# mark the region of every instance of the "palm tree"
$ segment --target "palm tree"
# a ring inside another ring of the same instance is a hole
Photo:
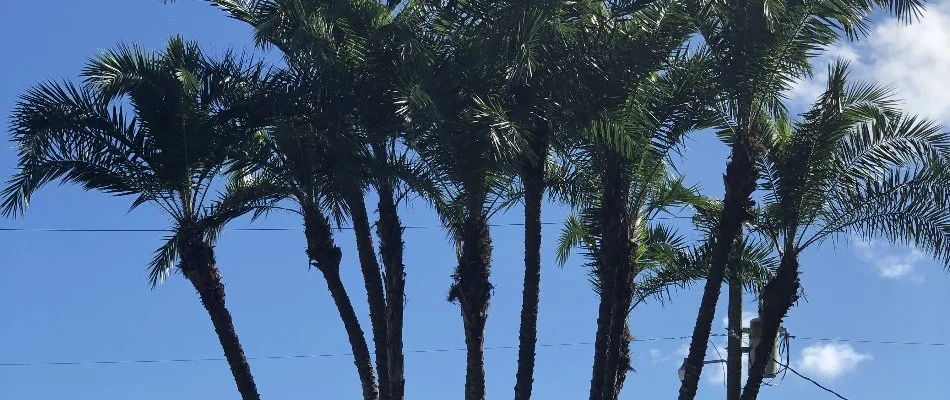
[[[781,263],[775,276],[764,288],[761,298],[760,316],[763,322],[762,343],[774,343],[782,319],[797,300],[799,289],[799,255],[808,248],[836,235],[848,234],[866,238],[881,237],[890,241],[911,244],[950,264],[950,179],[946,165],[950,157],[950,135],[933,122],[897,112],[887,90],[872,84],[848,83],[847,63],[838,62],[829,66],[827,89],[797,123],[778,119],[768,132],[768,151],[763,160],[763,189],[766,194],[766,205],[758,229],[775,243],[781,254]],[[756,399],[766,364],[772,359],[771,346],[760,344],[755,350],[749,377],[742,396],[744,400]]]
[[[634,239],[640,235],[644,206],[664,170],[660,166],[686,133],[703,125],[705,101],[704,83],[703,51],[698,51],[695,58],[686,51],[678,52],[689,35],[689,28],[676,2],[657,2],[627,15],[609,8],[595,14],[594,24],[579,31],[575,52],[580,69],[568,85],[573,96],[562,100],[579,132],[577,157],[569,157],[570,163],[553,175],[563,175],[560,181],[569,183],[568,190],[552,187],[561,199],[583,209],[592,208],[600,210],[600,263],[603,267],[600,286],[601,290],[590,398],[600,400],[616,396],[622,383],[620,361],[623,357],[627,312],[635,292],[632,282],[637,269],[633,246],[643,246]]]
[[[655,214],[678,204],[682,205],[699,197],[682,185],[680,180],[669,176],[666,166],[681,144],[685,135],[708,124],[706,70],[707,62],[704,50],[672,52],[681,46],[688,33],[672,4],[662,2],[637,14],[633,22],[619,22],[617,30],[601,36],[592,47],[600,52],[589,52],[591,65],[597,65],[603,79],[582,79],[592,92],[610,94],[612,85],[626,92],[626,97],[612,97],[616,103],[603,105],[611,111],[604,113],[590,112],[593,117],[567,170],[572,187],[563,196],[585,215],[583,224],[568,224],[585,228],[589,251],[596,257],[592,274],[600,299],[590,399],[617,399],[629,363],[625,356],[628,352],[627,318],[636,293],[634,278],[652,263],[650,254],[656,246],[670,246],[670,230],[663,228],[649,229],[648,224]],[[654,21],[654,30],[643,30],[645,21]],[[641,61],[635,70],[627,66],[630,59]]]
[[[163,52],[149,53],[136,46],[122,46],[102,54],[90,62],[83,73],[87,84],[80,87],[68,82],[40,84],[22,95],[13,115],[13,139],[19,150],[18,170],[3,192],[3,212],[7,215],[21,215],[35,191],[46,184],[56,181],[81,184],[85,190],[97,190],[116,195],[135,196],[132,208],[148,203],[159,207],[173,220],[172,233],[157,251],[150,265],[149,281],[154,288],[175,268],[193,285],[210,317],[242,398],[246,400],[259,399],[259,394],[225,302],[224,288],[214,254],[214,243],[224,223],[246,212],[244,207],[229,207],[208,201],[206,197],[229,155],[235,133],[243,130],[242,112],[227,108],[228,97],[238,90],[219,66],[206,59],[195,44],[173,36]],[[131,116],[122,109],[126,100],[132,109]]]
[[[671,299],[671,290],[687,288],[700,281],[705,281],[709,273],[711,252],[709,237],[715,233],[722,207],[722,201],[702,196],[697,198],[691,198],[688,204],[693,211],[692,221],[695,228],[706,237],[701,243],[685,251],[679,248],[675,251],[658,257],[661,263],[645,271],[647,275],[643,276],[637,287],[634,306],[647,301],[651,298],[662,303]],[[736,242],[730,254],[729,269],[730,273],[725,277],[724,282],[745,292],[758,293],[761,289],[774,275],[779,263],[773,244],[760,235],[743,235]]]
[[[900,17],[909,18],[918,13],[922,6],[919,1],[882,0],[876,1],[845,0],[828,2],[752,0],[725,2],[706,0],[687,1],[698,31],[718,61],[714,70],[721,97],[720,111],[721,131],[732,145],[730,160],[724,177],[725,189],[724,205],[717,232],[712,243],[711,266],[694,328],[686,365],[686,373],[679,392],[679,400],[692,400],[695,396],[729,253],[741,232],[743,223],[753,217],[751,195],[756,187],[760,160],[765,150],[762,141],[763,124],[773,117],[781,118],[785,113],[782,94],[791,81],[809,75],[811,70],[810,58],[835,41],[842,32],[852,38],[867,33],[867,21],[875,6],[887,7]]]
[[[302,2],[291,0],[247,2],[228,0],[213,1],[232,16],[254,26],[258,43],[275,46],[282,51],[288,64],[298,67],[301,74],[322,74],[323,84],[348,99],[346,117],[364,149],[354,149],[370,156],[365,162],[378,164],[381,168],[365,181],[365,189],[350,194],[345,198],[357,241],[357,250],[367,292],[376,358],[380,398],[401,400],[404,396],[404,375],[402,342],[405,283],[405,270],[403,262],[403,231],[397,208],[405,197],[409,182],[415,190],[425,186],[411,166],[412,157],[400,139],[402,120],[398,117],[393,94],[402,72],[403,59],[413,53],[402,40],[401,32],[411,29],[419,10],[414,4],[405,5],[397,12],[392,12],[399,2],[390,1],[386,7],[376,1]],[[372,188],[377,193],[379,219],[376,224],[383,274],[375,256],[371,227],[364,197],[366,188]],[[297,110],[305,114],[324,110]],[[315,88],[325,92],[327,88]]]
[[[248,207],[255,210],[255,218],[271,210],[288,210],[302,216],[307,246],[306,252],[311,264],[323,274],[348,336],[365,399],[377,399],[378,390],[369,349],[361,326],[340,275],[341,250],[335,243],[332,226],[341,224],[352,211],[352,199],[360,197],[371,173],[367,167],[371,158],[359,138],[352,135],[350,120],[351,98],[340,96],[324,83],[334,84],[333,73],[310,69],[298,70],[295,65],[288,70],[280,70],[270,74],[245,76],[243,82],[255,88],[253,95],[239,101],[254,105],[246,108],[256,110],[252,126],[260,129],[242,138],[244,153],[235,157],[231,168],[232,178],[223,202],[234,207]],[[285,201],[293,203],[293,207],[284,206]]]
[[[512,164],[510,173],[513,177],[510,193],[504,193],[506,206],[522,201],[524,207],[525,229],[525,269],[515,390],[515,400],[527,400],[531,397],[535,362],[539,308],[541,263],[541,215],[543,199],[547,188],[549,154],[561,146],[561,134],[569,118],[560,106],[560,98],[574,95],[567,92],[562,84],[573,72],[575,57],[572,46],[576,40],[576,31],[589,21],[586,17],[603,10],[603,5],[593,1],[568,2],[560,1],[534,0],[530,1],[468,1],[466,7],[479,10],[484,25],[490,24],[492,28],[481,30],[486,34],[477,44],[483,68],[504,71],[499,94],[510,122],[521,129],[526,141],[524,151]]]
[[[448,298],[460,305],[467,351],[465,400],[480,400],[485,398],[484,333],[492,287],[489,279],[492,248],[488,222],[491,214],[499,209],[497,205],[502,190],[510,186],[512,178],[507,174],[525,148],[523,132],[512,117],[504,85],[504,71],[495,63],[483,61],[482,38],[491,33],[495,22],[475,1],[454,3],[424,2],[415,13],[418,22],[410,40],[414,51],[410,60],[415,75],[402,90],[401,106],[410,128],[411,144],[427,167],[430,179],[441,187],[442,197],[434,200],[437,211],[455,241],[458,260]]]

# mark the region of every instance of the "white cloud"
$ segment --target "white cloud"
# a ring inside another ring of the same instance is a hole
[[[950,52],[946,52],[946,44],[950,42],[950,0],[944,0],[928,4],[919,21],[907,25],[894,18],[887,18],[878,23],[868,37],[855,42],[843,42],[832,47],[816,61],[814,78],[794,84],[788,97],[799,104],[811,104],[823,90],[827,77],[827,64],[837,58],[851,61],[852,79],[872,81],[895,89],[895,98],[903,99],[903,108],[909,112],[932,118],[944,123],[950,123],[950,91],[945,89],[950,83]]]
[[[712,372],[708,370],[709,374],[708,382],[713,385],[721,385],[725,382],[726,376],[726,368],[725,364],[715,364],[711,365],[707,365],[706,368],[713,368]]]
[[[822,378],[831,380],[847,373],[853,372],[861,362],[867,361],[872,359],[871,355],[859,353],[853,349],[850,345],[837,343],[828,343],[809,346],[802,349],[800,358],[796,365],[804,372],[816,375]]]
[[[723,385],[726,379],[726,363],[715,363],[711,364],[705,365],[704,370],[704,374],[708,377],[706,381],[712,385]],[[727,345],[723,342],[718,343],[711,343],[707,350],[706,360],[710,360],[725,359],[727,356]]]
[[[944,1],[930,5],[919,21],[912,24],[904,24],[893,18],[886,20],[875,29],[867,44],[870,55],[867,63],[861,63],[862,69],[866,69],[871,78],[894,87],[900,97],[906,100],[906,106],[908,110],[943,121],[950,121],[950,92],[945,89],[950,80],[950,54],[946,50],[947,43],[950,43],[950,1]]]
[[[667,351],[660,348],[651,348],[647,350],[647,355],[651,361],[656,364],[671,362],[679,366],[682,360],[688,356],[688,344],[684,343],[671,351]]]
[[[923,277],[917,270],[917,264],[927,259],[926,255],[914,247],[890,247],[884,243],[874,240],[869,241],[855,240],[854,245],[855,252],[860,259],[873,266],[881,277],[896,280],[908,280],[919,283],[923,281]]]
[[[680,356],[684,358],[688,356],[689,352],[689,344],[687,343],[683,343],[675,350],[675,354]]]
[[[823,54],[813,61],[814,67],[814,75],[812,78],[799,80],[793,83],[789,91],[788,95],[790,99],[801,104],[810,105],[825,91],[828,75],[828,67],[834,60],[838,59],[850,61],[852,68],[861,68],[861,58],[856,49],[846,44],[835,44],[826,49]]]
[[[647,351],[653,363],[664,363],[670,360],[672,356],[664,353],[661,349],[657,348],[652,348]]]

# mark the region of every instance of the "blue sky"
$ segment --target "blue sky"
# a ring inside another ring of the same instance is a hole
[[[102,233],[0,232],[0,363],[194,358],[221,357],[221,351],[206,315],[191,287],[178,275],[152,292],[147,288],[145,267],[162,236],[156,233]],[[92,0],[80,2],[36,0],[6,3],[0,17],[0,39],[6,60],[0,67],[0,114],[8,116],[18,94],[44,79],[74,79],[87,58],[123,40],[157,50],[174,33],[199,42],[211,53],[251,47],[249,30],[198,0],[181,0],[170,6],[155,0]],[[944,342],[950,323],[941,310],[950,309],[946,274],[941,267],[912,249],[875,242],[855,244],[844,238],[809,251],[801,258],[806,301],[793,310],[786,324],[792,334],[807,337]],[[236,327],[249,357],[348,353],[349,345],[320,274],[307,269],[302,232],[230,232],[222,237],[217,250]],[[160,363],[156,364],[0,367],[0,399],[165,399],[238,398],[225,362]],[[950,348],[872,344],[833,345],[812,340],[792,340],[792,362],[798,369],[852,399],[937,399],[950,390],[943,370]],[[901,91],[911,109],[950,123],[950,102],[947,96],[950,56],[942,50],[950,38],[950,1],[945,0],[917,26],[905,28],[884,20],[873,38],[836,47],[833,54],[851,59],[858,75],[883,81]],[[441,229],[417,229],[406,231],[407,281],[406,350],[457,349],[464,347],[458,307],[445,301],[455,254]],[[559,226],[545,226],[540,344],[592,342],[597,303],[578,256],[560,270],[552,256]],[[163,228],[168,219],[147,206],[128,214],[129,200],[53,185],[38,193],[24,219],[0,221],[0,227],[45,228]],[[345,356],[251,361],[261,394],[267,399],[358,398],[359,386],[351,357]],[[495,248],[492,279],[496,287],[488,320],[487,347],[516,346],[522,275],[522,233],[519,227],[498,227],[492,231]],[[676,374],[685,340],[641,341],[633,345],[635,373],[630,374],[621,398],[674,398],[678,383]],[[584,398],[588,390],[592,345],[540,347],[535,387],[536,399]],[[463,397],[464,351],[407,354],[407,398],[423,400]],[[699,287],[679,292],[665,308],[649,303],[633,312],[630,327],[638,339],[689,335],[701,293]],[[726,150],[708,134],[692,138],[681,170],[711,195],[719,195]],[[514,381],[516,350],[504,348],[486,351],[489,399],[510,397]],[[344,280],[362,318],[367,312],[350,231],[336,235],[344,251]],[[827,394],[790,374],[778,387],[763,388],[763,399],[827,398]],[[725,392],[715,365],[706,369],[698,399],[720,399]],[[406,225],[438,225],[433,212],[420,203],[403,210]],[[277,214],[252,226],[300,227],[294,216]],[[9,144],[0,147],[0,176],[13,172],[14,153]],[[544,209],[544,221],[561,222],[568,210],[551,206]],[[790,98],[805,102],[816,84],[804,81]],[[514,209],[496,222],[518,222],[520,210]],[[240,219],[230,227],[247,227],[249,222]],[[718,317],[714,332],[725,331]]]

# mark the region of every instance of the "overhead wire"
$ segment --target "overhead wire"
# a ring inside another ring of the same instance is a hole
[[[152,359],[130,360],[110,360],[76,361],[26,362],[0,362],[0,367],[56,366],[85,365],[143,364],[174,363],[200,362],[207,361],[227,361],[222,357],[204,358]],[[352,356],[352,353],[325,353],[323,354],[273,355],[269,356],[255,356],[247,357],[248,360],[310,359],[315,358],[326,358]],[[443,348],[439,349],[427,349],[407,350],[404,352],[412,354],[458,352],[467,350],[464,348]],[[592,342],[582,342],[550,343],[540,343],[536,346],[542,348],[568,347],[593,345]],[[669,336],[667,337],[633,338],[632,342],[645,342],[679,340],[688,340],[691,336]],[[930,343],[916,342],[870,341],[862,341],[862,343],[885,344],[908,344],[917,343],[923,345],[931,345]],[[517,345],[505,345],[501,346],[488,346],[483,349],[487,350],[518,349]],[[712,334],[711,337],[725,337],[729,334]],[[804,340],[824,340],[822,339],[797,337]],[[800,374],[789,368],[796,376]],[[779,362],[783,367],[788,368],[786,364]]]
[[[790,371],[794,374],[803,379],[811,383],[819,388],[832,394],[843,400],[849,400],[839,393],[819,383],[813,379],[806,376],[800,373],[788,365],[781,362],[773,358],[777,363],[788,371]]]
[[[97,233],[112,232],[135,233],[167,233],[172,231],[170,229],[152,228],[42,228],[20,228],[0,227],[0,232],[52,232],[75,233]],[[247,228],[225,228],[224,231],[263,232],[302,231],[304,228],[276,227],[272,228],[262,227],[257,228],[253,227]],[[405,229],[445,229],[446,225],[410,225],[401,227]],[[495,223],[489,224],[489,227],[512,227],[523,226],[526,224],[522,223]],[[693,218],[688,216],[669,216],[667,217],[656,217],[652,220],[665,220],[686,219]],[[559,222],[542,222],[541,225],[547,226],[563,224]],[[351,230],[354,228],[347,226],[341,226],[334,228],[338,230]]]

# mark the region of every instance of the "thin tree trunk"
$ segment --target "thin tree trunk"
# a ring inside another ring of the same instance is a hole
[[[629,255],[626,263],[619,265],[615,282],[610,338],[608,348],[608,354],[605,369],[606,375],[603,398],[607,400],[616,400],[623,385],[621,378],[626,376],[625,370],[629,368],[629,359],[625,364],[623,361],[625,348],[629,352],[629,345],[627,319],[635,288],[633,278],[636,266],[632,262]],[[627,245],[627,254],[632,255],[636,253],[636,249]]]
[[[800,286],[799,273],[799,265],[796,252],[787,249],[783,256],[778,270],[775,277],[765,286],[761,295],[762,301],[760,316],[762,323],[761,339],[754,350],[755,354],[753,362],[750,368],[748,379],[742,394],[741,400],[756,400],[763,378],[766,366],[775,356],[772,352],[775,341],[784,318],[797,300]]]
[[[243,400],[259,400],[260,398],[251,370],[233,324],[231,315],[225,304],[225,292],[220,273],[216,265],[212,246],[198,239],[189,241],[181,251],[181,269],[198,293],[201,301],[211,319],[240,394]]]
[[[740,400],[742,385],[741,377],[742,369],[742,307],[743,289],[740,270],[741,266],[737,257],[733,256],[730,261],[729,301],[728,308],[728,324],[727,373],[727,400]]]
[[[519,354],[517,368],[514,400],[529,400],[531,396],[536,356],[537,326],[539,307],[541,263],[541,219],[544,190],[544,156],[548,149],[542,138],[536,138],[537,145],[534,150],[538,155],[539,160],[525,165],[527,172],[523,178],[525,192],[524,196],[525,206],[525,269],[519,338]]]
[[[403,400],[405,388],[403,342],[403,329],[405,298],[405,270],[403,262],[403,228],[397,212],[394,193],[392,186],[385,183],[379,189],[379,201],[378,205],[379,219],[377,226],[377,235],[380,241],[380,253],[384,268],[384,280],[386,296],[386,318],[388,338],[389,380],[391,387],[390,394],[393,400]]]
[[[363,398],[367,400],[377,399],[377,388],[372,366],[372,361],[364,335],[349,297],[342,282],[338,270],[328,269],[321,269],[327,282],[328,288],[341,316],[351,347],[354,356],[354,360],[362,386]]]
[[[602,299],[600,314],[610,314],[602,322],[599,315],[597,340],[606,340],[601,353],[596,353],[595,357],[590,400],[603,400],[613,397],[617,389],[617,381],[622,336],[626,323],[626,312],[629,307],[633,292],[632,269],[632,246],[629,232],[630,220],[628,203],[630,182],[626,175],[622,156],[609,150],[605,155],[605,171],[602,176],[603,188],[601,211],[602,234],[599,264],[601,284],[600,295]],[[598,373],[598,364],[604,365]]]
[[[724,179],[725,187],[724,206],[712,247],[711,264],[693,332],[685,369],[685,377],[679,390],[679,400],[691,400],[695,398],[706,351],[730,251],[734,243],[741,233],[743,222],[751,218],[752,201],[750,197],[755,188],[759,172],[756,163],[762,151],[758,138],[752,130],[741,128],[733,145],[731,156]]]
[[[365,337],[351,302],[340,277],[339,268],[342,257],[342,250],[334,244],[331,228],[328,219],[320,214],[315,207],[304,207],[305,231],[307,242],[307,254],[313,265],[323,273],[331,295],[340,315],[346,331],[354,357],[354,361],[361,383],[364,400],[376,400],[378,396],[376,380],[370,355]]]
[[[630,344],[633,338],[628,325],[624,323],[623,335],[620,346],[620,361],[616,371],[615,384],[615,390],[612,390],[609,397],[605,394],[605,400],[618,400],[620,392],[623,386],[628,371],[632,370],[631,363],[632,360],[631,355]]]
[[[462,249],[449,298],[459,302],[462,316],[467,352],[467,365],[465,389],[465,400],[485,400],[484,333],[492,287],[489,279],[491,255],[491,241],[486,215],[480,208],[481,202],[473,202],[468,212],[477,214],[467,216],[460,227]]]
[[[601,287],[600,300],[596,334],[595,333],[594,358],[592,372],[590,395],[589,400],[599,400],[603,399],[603,391],[606,372],[606,360],[609,337],[610,326],[612,317],[611,297],[604,294],[605,284],[602,278]]]
[[[374,344],[376,349],[376,366],[379,382],[379,395],[381,400],[391,400],[389,374],[389,351],[386,315],[386,301],[380,269],[375,252],[372,235],[364,198],[360,196],[349,201],[359,260],[366,290]]]

